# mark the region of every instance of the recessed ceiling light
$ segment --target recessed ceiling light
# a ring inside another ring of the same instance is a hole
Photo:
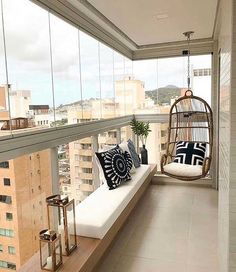
[[[156,19],[158,19],[159,20],[168,18],[168,14],[162,13],[160,14],[155,15]]]

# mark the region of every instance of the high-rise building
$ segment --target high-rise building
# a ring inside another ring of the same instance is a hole
[[[32,257],[39,249],[39,244],[38,237],[39,231],[47,227],[46,201],[46,197],[52,194],[51,155],[50,150],[44,150],[32,154],[24,155],[8,161],[0,162],[0,241],[1,263],[0,271],[5,271],[5,268],[16,270]],[[30,97],[30,92],[22,91],[13,94],[14,107],[20,116],[13,118],[11,127],[15,132],[19,129],[27,129],[26,125],[30,123],[28,119],[23,117],[27,112],[28,102],[22,102]],[[4,124],[1,129],[9,129],[9,114],[6,99],[6,91],[5,87],[0,87],[0,105],[6,117]]]
[[[39,248],[38,235],[39,231],[47,227],[47,219],[45,199],[48,196],[52,194],[51,177],[51,172],[50,168],[51,162],[50,150],[46,150],[22,156],[12,160],[0,163],[0,235],[1,237],[0,242],[1,260],[5,262],[3,267],[14,269],[21,266],[32,256],[37,252]]]
[[[119,80],[115,82],[115,98],[117,105],[118,103],[117,110],[117,115],[121,115],[119,116],[133,114],[135,109],[143,109],[145,105],[145,91],[144,82],[135,78],[131,76],[128,76],[122,80]]]
[[[81,103],[74,104],[67,107],[68,120],[68,124],[79,123],[95,120],[102,118],[110,118],[127,114],[131,114],[135,112],[135,110],[140,110],[144,108],[145,104],[145,90],[143,82],[130,77],[128,77],[124,80],[116,81],[115,87],[116,99],[104,99],[100,100],[94,99],[88,100]],[[70,196],[75,199],[76,203],[79,203],[94,191],[94,170],[93,172],[94,164],[94,153],[93,149],[92,138],[88,137],[74,142],[69,143],[69,160],[70,166],[68,171],[70,171],[70,182],[61,182],[61,189],[62,193]],[[117,131],[108,131],[110,132],[100,134],[98,138],[99,148],[102,148],[104,144],[111,145],[115,145],[117,142]],[[121,139],[126,139],[131,138],[131,129],[127,127],[121,129]],[[125,101],[124,98],[124,91],[125,93]]]
[[[69,143],[69,150],[70,172],[70,183],[65,182],[61,184],[61,191],[65,194],[70,196],[75,199],[76,203],[78,203],[85,199],[86,197],[94,191],[94,175],[93,166],[94,154],[92,140],[91,136],[74,142]],[[100,119],[102,114],[102,118],[110,118],[115,116],[115,107],[116,105],[112,99],[99,100],[94,99],[86,101],[82,108],[81,104],[73,105],[68,108],[68,124],[79,123]],[[99,143],[101,147],[104,144],[116,144],[116,139],[115,132],[109,132],[104,135],[102,133],[99,137]]]
[[[193,69],[192,84],[192,86],[193,92],[205,100],[210,104],[211,104],[211,92],[205,90],[210,90],[211,88],[211,69],[209,68],[200,67],[202,68],[197,68]]]

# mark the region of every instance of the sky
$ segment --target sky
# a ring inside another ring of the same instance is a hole
[[[169,85],[175,85],[179,87],[186,87],[187,68],[186,57],[182,57],[165,59],[138,61],[131,61],[74,27],[68,23],[44,10],[28,0],[2,0],[3,4],[3,9],[9,82],[14,90],[31,90],[32,100],[32,104],[46,104],[53,105],[53,90],[56,106],[77,101],[81,99],[96,98],[100,97],[100,91],[102,98],[114,97],[114,87],[113,80],[120,80],[125,74],[129,75],[133,74],[135,78],[144,81],[146,90],[150,90]],[[0,85],[6,83],[6,71],[4,59],[2,28],[2,24],[0,21]],[[191,57],[191,64],[192,68],[211,68],[211,56]],[[52,57],[52,71],[51,68],[51,55]],[[50,56],[50,49],[52,53]]]

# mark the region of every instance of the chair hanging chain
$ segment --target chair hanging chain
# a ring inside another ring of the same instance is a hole
[[[187,31],[189,32],[184,32],[183,35],[185,35],[187,37],[188,51],[188,64],[187,68],[188,72],[187,80],[188,90],[190,90],[190,41],[191,35],[195,32],[191,31]]]
[[[187,80],[188,90],[190,90],[190,36],[189,34],[187,38],[188,42],[188,65],[187,70],[188,68],[188,73]]]

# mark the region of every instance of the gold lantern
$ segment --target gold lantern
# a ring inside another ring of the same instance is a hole
[[[76,228],[75,217],[75,207],[74,200],[69,201],[69,197],[62,197],[59,195],[53,195],[46,198],[47,205],[48,219],[49,228],[56,230],[61,236],[62,246],[62,254],[68,256],[77,246]]]
[[[54,231],[48,229],[44,229],[46,230],[42,230],[39,234],[40,252],[40,261],[41,269],[49,271],[56,271],[62,264],[62,252],[61,239],[61,235],[56,235],[58,234]]]

